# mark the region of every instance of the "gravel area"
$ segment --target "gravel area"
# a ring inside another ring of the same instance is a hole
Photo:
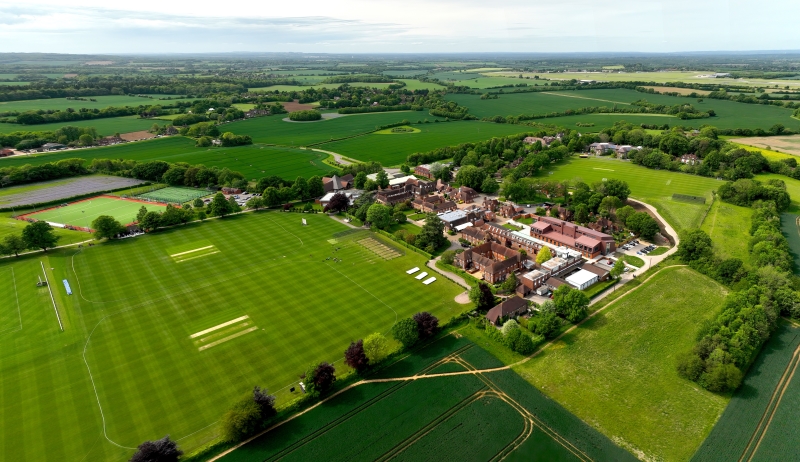
[[[90,176],[56,180],[46,182],[23,185],[0,189],[0,208],[16,207],[60,200],[86,194],[97,193],[134,186],[144,183],[142,180],[112,176]]]

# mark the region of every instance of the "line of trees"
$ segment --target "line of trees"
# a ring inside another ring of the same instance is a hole
[[[46,252],[50,248],[55,247],[60,237],[55,234],[55,230],[49,223],[42,221],[36,221],[30,223],[23,228],[21,234],[8,234],[0,242],[0,255],[11,255],[18,257],[20,253],[27,250],[40,249]]]
[[[681,355],[677,364],[678,373],[683,377],[698,383],[706,389],[717,392],[731,391],[737,389],[745,373],[766,341],[775,329],[780,316],[800,317],[800,298],[791,275],[792,259],[787,241],[781,232],[779,210],[773,201],[755,201],[753,205],[749,243],[749,268],[739,259],[720,260],[714,255],[713,244],[709,236],[701,230],[686,231],[682,236],[677,255],[694,268],[736,289],[727,296],[717,317],[701,325],[697,343],[692,350]]]

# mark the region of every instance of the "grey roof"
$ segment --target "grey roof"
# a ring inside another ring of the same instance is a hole
[[[467,216],[467,212],[460,210],[454,210],[452,211],[446,212],[438,216],[443,221],[448,222],[452,222]]]

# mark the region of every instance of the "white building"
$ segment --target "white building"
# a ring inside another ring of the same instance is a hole
[[[565,278],[566,282],[573,286],[579,290],[583,290],[589,287],[598,281],[598,275],[586,270],[582,269],[577,272]]]

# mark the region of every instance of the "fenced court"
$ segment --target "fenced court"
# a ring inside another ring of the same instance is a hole
[[[135,222],[138,211],[143,206],[149,211],[161,211],[165,208],[164,204],[146,202],[137,200],[120,198],[112,196],[99,196],[92,198],[55,207],[17,217],[21,219],[33,219],[57,224],[67,227],[77,228],[83,230],[91,230],[91,222],[102,214],[111,216],[124,225]]]
[[[139,199],[151,200],[169,203],[180,203],[180,204],[192,201],[195,199],[210,195],[209,191],[200,189],[176,187],[168,187],[135,196]]]

